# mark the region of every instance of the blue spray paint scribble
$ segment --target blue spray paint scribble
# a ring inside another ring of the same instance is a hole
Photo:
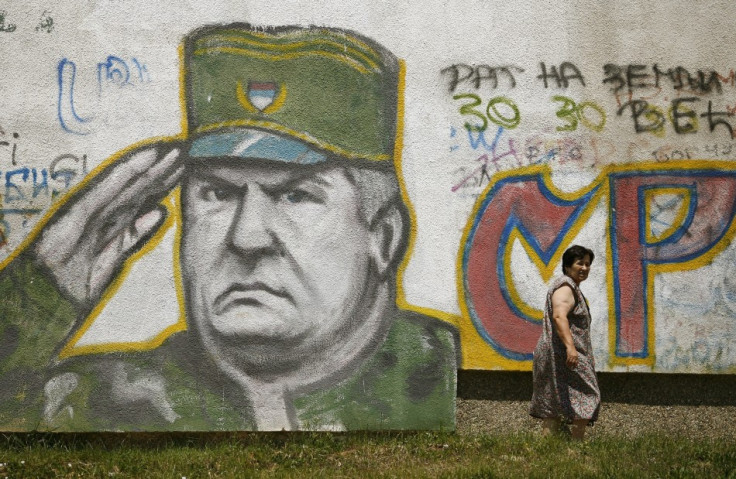
[[[90,131],[89,127],[84,126],[91,121],[91,118],[83,118],[77,114],[74,104],[74,89],[76,77],[76,65],[71,61],[65,58],[60,61],[58,65],[58,98],[57,109],[59,122],[63,130],[69,133],[84,135],[88,134]]]
[[[58,94],[57,105],[58,120],[62,129],[69,133],[80,135],[87,135],[93,131],[93,123],[97,115],[83,116],[78,113],[75,104],[76,97],[75,89],[77,78],[77,67],[74,61],[64,58],[59,63],[57,69]],[[124,88],[151,82],[147,66],[136,58],[132,58],[128,61],[118,56],[110,55],[104,61],[96,64],[98,109],[102,102],[103,92],[109,88]]]

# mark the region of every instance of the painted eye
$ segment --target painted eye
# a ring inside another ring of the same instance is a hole
[[[283,194],[283,198],[290,203],[301,203],[307,201],[312,201],[313,199],[312,195],[303,190],[297,189],[288,191]]]
[[[202,188],[200,195],[205,201],[214,202],[219,202],[226,201],[233,197],[233,193],[224,188],[209,185]]]

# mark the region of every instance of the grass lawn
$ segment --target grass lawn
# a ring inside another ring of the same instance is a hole
[[[154,435],[150,434],[7,434],[0,436],[0,477],[23,478],[68,477],[130,478],[291,477],[445,477],[451,478],[512,477],[699,477],[736,477],[736,444],[711,440],[694,440],[663,435],[646,435],[631,439],[600,436],[583,443],[573,443],[564,437],[542,438],[528,433],[504,435],[466,435],[430,432],[402,433],[323,433],[267,433]]]

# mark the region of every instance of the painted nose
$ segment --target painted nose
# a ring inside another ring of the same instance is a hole
[[[270,202],[267,196],[261,192],[249,190],[242,197],[232,223],[230,235],[232,244],[237,250],[246,251],[263,250],[273,247],[275,243],[274,234],[271,227],[271,222],[275,213],[269,206]]]

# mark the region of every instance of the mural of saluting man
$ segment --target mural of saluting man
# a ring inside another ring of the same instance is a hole
[[[0,428],[7,430],[236,430],[453,428],[457,356],[455,328],[435,318],[396,307],[396,272],[407,251],[410,218],[400,190],[394,163],[400,64],[390,52],[370,40],[348,31],[313,27],[254,28],[243,23],[199,28],[184,39],[183,74],[187,130],[181,137],[131,149],[111,162],[53,212],[23,249],[15,253],[0,274],[0,373],[4,386],[0,392]],[[182,224],[179,253],[188,330],[174,334],[153,351],[113,352],[62,358],[58,355],[132,255],[154,235],[167,215],[160,201],[179,185]]]

